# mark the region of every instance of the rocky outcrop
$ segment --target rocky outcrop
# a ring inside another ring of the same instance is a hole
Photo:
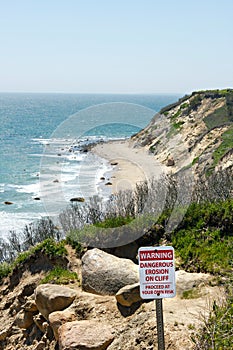
[[[45,284],[37,287],[35,293],[35,301],[38,309],[43,316],[48,320],[48,318],[49,314],[55,311],[59,311],[64,309],[68,307],[73,301],[75,298],[77,294],[73,289],[66,287],[58,285],[49,284]]]
[[[102,350],[106,349],[111,343],[114,339],[113,331],[111,327],[107,324],[101,323],[97,321],[91,320],[85,320],[79,321],[69,322],[61,326],[58,331],[59,335],[59,350],[73,350],[77,349],[88,350]]]
[[[111,255],[96,248],[87,251],[82,258],[82,287],[84,291],[90,292],[102,295],[114,295],[123,287],[127,285],[135,283],[139,281],[139,277],[138,266],[128,259],[119,258]]]

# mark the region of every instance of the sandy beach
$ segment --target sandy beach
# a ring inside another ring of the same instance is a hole
[[[150,155],[146,148],[135,148],[131,140],[118,140],[116,141],[111,141],[106,143],[102,143],[98,144],[92,148],[92,152],[96,154],[100,157],[108,160],[113,167],[113,172],[109,180],[112,184],[112,191],[113,193],[121,190],[132,189],[134,188],[136,184],[149,179],[153,177],[158,177],[166,171],[166,167],[157,161],[151,153]]]

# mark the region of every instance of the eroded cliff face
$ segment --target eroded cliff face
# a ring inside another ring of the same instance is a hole
[[[233,90],[230,89],[226,90],[222,90],[195,92],[189,96],[185,96],[176,103],[166,107],[156,114],[148,126],[140,132],[132,137],[135,146],[142,146],[148,149],[158,161],[171,167],[172,172],[176,172],[188,168],[192,169],[195,175],[206,176],[225,168],[232,168],[233,162]]]

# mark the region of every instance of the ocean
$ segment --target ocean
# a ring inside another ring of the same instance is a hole
[[[108,162],[93,155],[85,150],[86,145],[99,141],[104,141],[114,139],[123,139],[129,137],[147,125],[154,115],[163,107],[177,100],[181,95],[156,94],[152,95],[88,94],[78,94],[0,93],[0,118],[1,122],[0,143],[0,237],[6,237],[10,231],[21,231],[26,224],[45,216],[55,216],[69,204],[72,197],[80,196],[86,198],[95,195],[107,196],[106,190],[100,184],[99,180],[102,175],[112,170]]]

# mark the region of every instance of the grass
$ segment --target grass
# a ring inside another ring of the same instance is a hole
[[[204,321],[204,328],[193,334],[191,338],[195,346],[195,350],[207,350],[211,349],[222,350],[227,350],[232,349],[233,339],[233,300],[232,295],[228,295],[226,301],[221,305],[213,304],[213,308],[210,313],[209,317]]]
[[[174,123],[172,124],[175,129],[178,130],[181,128],[184,123],[184,121],[180,121],[176,123]]]
[[[216,166],[225,154],[226,154],[233,149],[233,124],[227,131],[222,134],[222,141],[220,145],[215,149],[212,156],[213,158],[213,162],[209,168],[207,169],[206,174],[208,176],[210,176],[213,172]]]
[[[191,164],[192,164],[192,166],[196,164],[199,160],[199,156],[198,156],[194,158]]]
[[[199,291],[197,290],[199,289],[194,288],[183,292],[181,298],[182,299],[196,299],[200,297],[201,297],[201,295]]]
[[[214,161],[215,166],[224,155],[225,154],[233,148],[233,126],[231,126],[227,131],[222,134],[222,142],[218,148],[214,151],[213,155]]]
[[[52,283],[53,284],[65,284],[74,283],[78,281],[79,283],[79,279],[77,273],[69,271],[69,270],[61,268],[62,267],[55,267],[53,270],[49,271],[45,277],[40,281],[40,284]]]
[[[175,120],[177,118],[181,115],[181,110],[179,109],[175,114],[171,116],[171,120]]]
[[[19,254],[12,264],[14,268],[15,267],[21,265],[31,256],[36,253],[40,251],[50,257],[62,257],[68,254],[67,253],[65,246],[65,242],[63,241],[56,243],[53,239],[49,238],[33,247],[27,251]]]
[[[183,103],[180,107],[180,109],[183,109],[188,108],[189,104],[187,103]]]

